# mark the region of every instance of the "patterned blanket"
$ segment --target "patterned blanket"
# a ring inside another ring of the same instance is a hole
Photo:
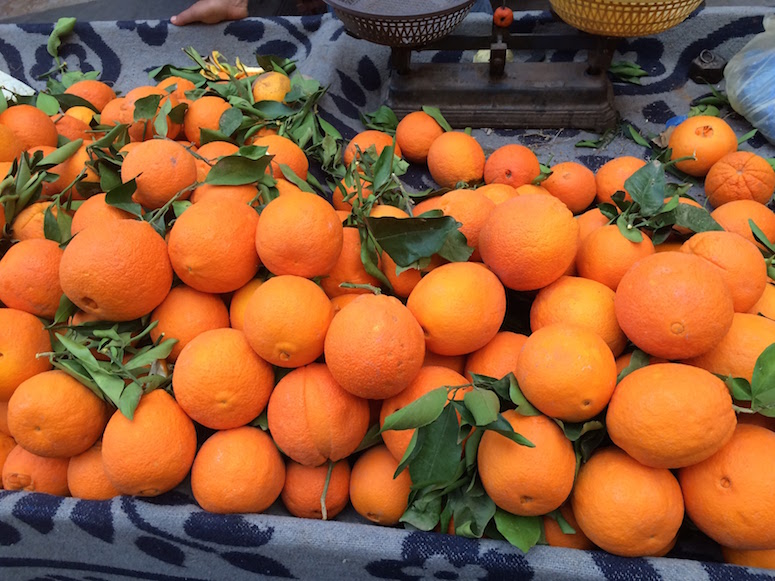
[[[536,547],[526,555],[506,543],[369,526],[350,511],[327,523],[288,517],[279,505],[262,515],[211,515],[199,509],[185,486],[156,499],[120,498],[100,503],[31,493],[0,492],[0,578],[32,580],[204,579],[235,579],[263,577],[310,579],[480,579],[741,580],[749,581],[775,578],[775,573],[720,564],[719,548],[698,533],[686,532],[668,558],[624,559],[603,553]],[[385,98],[389,50],[348,37],[339,21],[328,15],[243,21],[208,27],[177,28],[166,22],[81,22],[59,50],[71,67],[99,71],[122,92],[147,81],[147,71],[164,63],[189,64],[180,49],[191,44],[202,54],[217,48],[231,59],[238,56],[247,62],[252,54],[275,54],[297,60],[300,71],[331,87],[323,103],[323,114],[348,138],[362,129],[358,112],[376,110]],[[693,98],[710,92],[708,87],[686,80],[690,61],[707,48],[728,59],[761,29],[765,8],[701,8],[681,26],[655,37],[622,41],[615,59],[635,61],[649,74],[641,85],[615,84],[616,106],[623,119],[646,135],[660,133],[669,119],[686,114]],[[520,142],[533,148],[542,161],[579,160],[594,169],[613,157],[627,154],[643,156],[645,150],[622,134],[600,149],[581,149],[574,146],[580,140],[600,137],[585,131],[567,130],[476,130],[474,134],[488,152],[507,142]],[[45,44],[53,26],[47,25],[0,25],[0,68],[32,86],[43,87],[37,76],[52,68]],[[551,30],[557,26],[548,13],[521,13],[515,27],[518,31]],[[487,31],[489,16],[472,14],[458,32],[469,33]],[[425,53],[422,58],[446,62],[471,59],[470,53]],[[775,148],[757,135],[743,147],[774,157]],[[411,186],[432,185],[426,173],[417,170],[407,176]],[[731,115],[730,120],[739,136],[751,129],[743,119]],[[576,54],[556,50],[545,58],[558,61],[580,58]],[[544,58],[535,54],[519,55],[518,59]]]

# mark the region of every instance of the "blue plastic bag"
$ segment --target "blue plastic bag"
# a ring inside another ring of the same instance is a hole
[[[775,14],[764,18],[764,32],[757,35],[742,48],[728,63],[724,72],[727,94],[733,109],[743,116],[771,142],[775,144]]]

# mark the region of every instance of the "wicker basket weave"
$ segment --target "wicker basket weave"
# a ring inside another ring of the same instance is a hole
[[[331,6],[348,31],[358,37],[379,44],[395,47],[415,48],[430,43],[447,35],[462,21],[474,4],[474,0],[324,0]]]
[[[606,36],[627,37],[647,36],[662,32],[677,25],[687,18],[702,2],[702,0],[550,0],[553,9],[559,17],[572,26],[589,33]]]

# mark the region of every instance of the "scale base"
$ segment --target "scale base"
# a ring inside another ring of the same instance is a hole
[[[600,133],[615,126],[618,118],[614,105],[612,86],[605,73],[589,74],[590,64],[585,62],[544,62],[540,63],[507,63],[502,77],[491,77],[488,64],[413,63],[409,72],[402,74],[393,71],[388,87],[387,105],[392,108],[399,118],[426,105],[438,107],[452,126],[482,128],[571,128],[591,130]]]

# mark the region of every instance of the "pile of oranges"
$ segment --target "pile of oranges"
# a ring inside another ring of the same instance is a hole
[[[364,180],[360,188],[335,187],[323,196],[305,191],[311,163],[304,149],[276,129],[264,128],[248,140],[274,157],[266,169],[279,195],[267,199],[255,184],[215,185],[205,182],[212,167],[225,157],[240,157],[240,142],[202,140],[203,130],[217,131],[230,102],[214,93],[195,94],[192,81],[171,76],[157,85],[137,87],[120,98],[100,80],[78,81],[67,91],[89,103],[50,117],[31,105],[13,104],[0,114],[0,175],[13,175],[23,154],[50,154],[60,144],[82,138],[83,144],[43,182],[40,198],[12,215],[0,264],[0,457],[3,488],[104,500],[122,494],[153,496],[172,490],[189,476],[193,495],[203,509],[218,513],[263,512],[279,498],[295,517],[332,518],[348,505],[376,524],[396,525],[407,509],[412,489],[410,470],[396,471],[412,441],[413,430],[369,430],[440,386],[461,401],[477,375],[500,379],[512,373],[527,405],[500,400],[500,415],[532,448],[489,429],[480,440],[476,470],[486,493],[500,510],[522,517],[543,517],[541,539],[552,546],[602,549],[621,556],[657,556],[670,552],[685,516],[721,546],[729,562],[775,568],[775,428],[768,396],[742,398],[727,379],[761,390],[761,356],[775,341],[775,288],[767,267],[772,253],[754,231],[775,245],[775,214],[766,206],[775,191],[775,170],[755,153],[739,151],[736,135],[720,117],[692,117],[676,128],[669,141],[678,170],[702,178],[718,229],[696,234],[676,225],[667,240],[654,244],[647,228],[635,243],[596,204],[612,204],[646,160],[619,156],[594,172],[573,160],[555,164],[548,173],[529,148],[512,143],[487,154],[471,134],[447,130],[424,110],[406,115],[391,133],[365,130],[342,147],[342,166],[357,170],[365,155],[393,147],[395,157],[426,166],[441,192],[401,208],[380,203]],[[427,211],[455,218],[471,252],[469,261],[450,262],[434,254],[407,268],[383,251],[376,271],[363,260],[364,225],[355,216],[366,207],[372,219],[414,220]],[[110,341],[118,326],[140,319],[154,325],[137,343],[172,340],[162,361],[119,361],[125,369],[171,375],[166,387],[143,392],[127,415],[112,405],[126,380],[105,378]],[[74,181],[103,185],[93,141],[117,124],[126,125],[130,139],[115,158],[122,184],[135,183],[132,199],[116,205],[105,191],[82,197]],[[563,427],[595,421],[605,425],[607,440],[582,461]],[[283,101],[292,83],[282,72],[270,72],[253,81],[252,101]],[[158,116],[185,103],[183,122],[136,121],[135,103],[150,95],[159,95]],[[529,303],[529,336],[508,330],[507,303]],[[47,240],[55,213],[71,217],[70,238]],[[64,344],[91,371],[86,377],[58,362]],[[168,222],[143,219],[188,199]],[[67,342],[80,333],[97,339],[90,349]],[[68,301],[79,309],[67,320],[57,320]],[[288,166],[300,180],[286,181],[282,166]]]

